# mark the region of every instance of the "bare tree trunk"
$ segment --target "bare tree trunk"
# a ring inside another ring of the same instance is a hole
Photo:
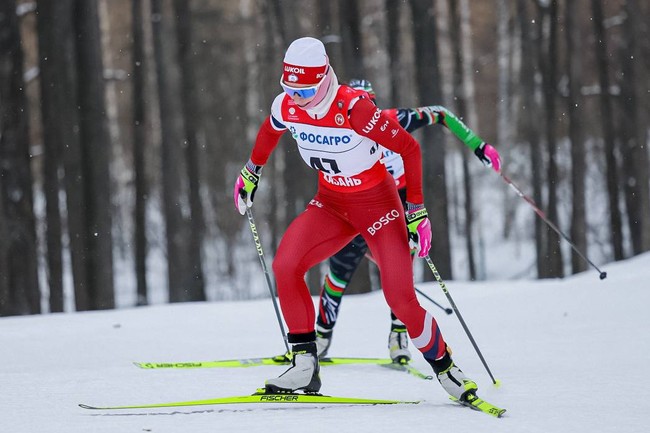
[[[623,123],[622,133],[624,140],[622,152],[624,169],[623,171],[628,220],[633,251],[635,255],[650,250],[650,194],[649,163],[647,147],[647,112],[641,101],[642,97],[647,91],[644,84],[645,74],[641,60],[644,56],[640,48],[643,37],[639,23],[641,14],[637,0],[626,0],[624,8],[627,21],[623,28],[626,49],[622,49],[623,80],[621,84],[622,92],[622,117]]]
[[[110,156],[110,142],[106,122],[106,108],[97,2],[91,1],[77,0],[75,14],[77,61],[78,76],[83,78],[78,81],[78,101],[82,150],[82,166],[86,173],[85,179],[86,225],[86,264],[88,281],[89,309],[105,309],[114,308],[111,187],[109,170]]]
[[[570,236],[577,249],[586,254],[588,248],[586,236],[586,207],[585,190],[586,169],[584,135],[582,125],[583,99],[581,93],[582,61],[582,43],[580,27],[576,21],[576,2],[568,0],[565,4],[566,49],[567,63],[567,75],[569,79],[567,103],[567,110],[569,118],[569,136],[571,144],[571,162],[572,210]],[[587,263],[574,251],[571,257],[572,271],[574,274],[587,270]]]
[[[44,152],[43,157],[43,180],[46,205],[46,235],[49,294],[49,312],[64,312],[62,226],[59,195],[62,184],[58,174],[63,170],[62,152],[69,140],[75,140],[74,136],[68,136],[70,121],[74,116],[73,112],[74,104],[69,99],[72,78],[70,66],[72,35],[71,8],[73,3],[68,0],[53,2],[46,0],[39,0],[38,6],[39,67],[40,71],[41,105],[41,114],[43,125]]]
[[[40,293],[38,284],[35,221],[33,210],[32,179],[30,163],[29,128],[23,77],[23,55],[15,1],[0,2],[0,178],[0,221],[0,232],[2,236],[0,244],[0,316],[22,314],[40,313]]]
[[[148,291],[146,275],[147,242],[146,231],[146,209],[148,190],[145,169],[145,146],[150,143],[147,132],[146,112],[147,106],[145,91],[146,63],[144,44],[143,0],[132,0],[132,24],[133,42],[132,77],[134,135],[133,142],[133,163],[135,196],[134,211],[134,260],[137,290],[137,306],[148,305]]]
[[[320,38],[326,48],[331,65],[336,65],[336,70],[338,77],[343,79],[345,70],[344,68],[345,64],[343,52],[344,48],[343,39],[343,32],[348,31],[345,27],[347,25],[341,19],[340,9],[348,7],[346,1],[316,1],[316,6],[318,9],[316,16],[317,22],[317,26],[320,30]]]
[[[61,54],[64,58],[66,70],[64,80],[58,83],[62,96],[61,104],[58,108],[60,122],[63,128],[63,134],[66,140],[63,150],[63,161],[65,174],[64,181],[66,193],[66,210],[67,226],[73,278],[75,310],[82,311],[90,309],[90,296],[88,292],[89,270],[86,265],[86,227],[87,211],[85,188],[87,175],[83,167],[82,150],[77,99],[77,64],[75,44],[75,31],[73,18],[76,0],[64,0],[56,3],[60,8],[61,29],[65,28],[66,22],[70,22],[71,29],[69,34],[62,35],[63,39],[60,43],[67,48]]]
[[[452,49],[454,63],[453,72],[454,81],[453,85],[456,98],[457,113],[461,119],[465,117],[467,112],[467,102],[464,78],[463,54],[460,13],[458,5],[456,0],[448,0],[450,19],[450,36],[452,44],[451,51]],[[464,208],[465,216],[464,220],[465,242],[468,256],[469,278],[475,281],[477,275],[474,255],[473,238],[473,223],[474,217],[472,192],[468,161],[467,152],[461,152],[464,191],[465,199]]]
[[[442,277],[446,279],[452,279],[451,250],[449,234],[447,188],[446,184],[445,153],[444,138],[440,129],[427,128],[423,132],[423,167],[425,167],[423,183],[427,208],[432,221],[434,242],[431,248],[431,255]],[[414,24],[415,51],[416,65],[416,77],[421,101],[442,101],[442,93],[438,65],[437,28],[432,1],[426,0],[410,0]],[[422,276],[427,280],[432,280],[432,275],[427,269]]]
[[[537,89],[535,83],[535,76],[537,69],[537,54],[539,48],[535,43],[535,35],[529,24],[531,20],[528,13],[527,0],[518,0],[517,7],[522,40],[521,49],[526,58],[522,63],[520,79],[522,99],[521,135],[523,140],[529,142],[531,151],[531,166],[533,193],[533,200],[541,206],[542,190],[541,170],[543,165],[540,150],[539,132],[538,127],[539,109],[535,100],[535,96]],[[543,221],[534,217],[535,231],[536,265],[538,277],[543,277],[544,273],[546,253]]]
[[[185,151],[189,193],[190,217],[189,229],[190,233],[188,257],[189,273],[185,289],[190,300],[199,301],[206,299],[202,260],[202,243],[205,225],[200,190],[200,176],[198,140],[199,122],[199,102],[197,94],[196,76],[194,68],[194,57],[192,45],[192,18],[188,0],[174,0],[174,8],[176,19],[176,29],[178,49],[178,59],[181,75],[181,98],[183,110],[182,114],[185,131]]]
[[[542,107],[536,101],[536,96],[540,91],[539,87],[536,83],[536,74],[543,74],[542,65],[540,61],[543,49],[543,13],[540,7],[535,21],[537,30],[533,37],[534,50],[529,53],[538,55],[535,57],[531,57],[531,61],[535,62],[530,78],[531,82],[529,86],[531,88],[532,104],[531,108],[534,108],[534,118],[530,119],[536,124],[534,134],[534,139],[531,135],[531,166],[533,189],[533,199],[541,209],[545,208],[543,201],[544,178],[543,174],[545,165],[542,150],[542,142],[540,139],[543,133],[538,128],[538,119],[543,118]],[[535,218],[536,230],[539,230],[540,236],[537,242],[536,247],[538,251],[537,264],[538,278],[547,278],[548,274],[547,262],[548,258],[548,244],[547,240],[548,228],[540,218]]]
[[[161,156],[163,205],[166,228],[166,236],[169,294],[169,302],[182,302],[192,300],[185,289],[188,283],[187,231],[185,227],[182,208],[185,203],[183,192],[183,180],[182,175],[184,164],[184,160],[181,149],[177,113],[174,107],[175,101],[170,76],[170,63],[167,59],[165,48],[167,40],[163,40],[165,32],[164,25],[163,0],[152,0],[152,23],[154,47],[154,55],[156,60],[157,82],[160,110],[161,138]]]
[[[549,34],[541,39],[546,48],[541,50],[540,64],[542,68],[542,77],[545,113],[545,128],[548,160],[547,171],[547,189],[548,193],[547,214],[549,220],[559,225],[557,207],[557,194],[558,172],[556,160],[556,102],[556,86],[557,76],[556,72],[557,54],[557,0],[551,0],[548,7],[539,6],[543,9],[541,13],[548,21]],[[554,231],[547,227],[546,240],[547,263],[543,277],[555,278],[564,276],[562,253],[560,247],[560,236]],[[544,19],[539,21],[544,23]]]
[[[499,76],[498,80],[497,127],[496,141],[499,146],[499,150],[506,165],[514,166],[515,159],[509,156],[510,149],[517,151],[516,147],[512,146],[516,139],[516,127],[522,114],[519,108],[521,94],[516,90],[521,74],[521,35],[516,32],[515,12],[516,3],[506,0],[499,0],[497,15],[498,19],[497,28],[498,40],[497,51]],[[516,228],[514,221],[517,208],[519,201],[509,188],[503,191],[503,239],[510,239]],[[507,171],[511,171],[515,168],[503,168]],[[528,53],[526,53],[526,61],[528,61]]]
[[[345,80],[356,77],[364,77],[366,74],[363,63],[362,52],[361,22],[362,18],[360,14],[359,0],[339,0],[339,5],[340,19],[342,23],[341,30],[341,35],[344,42],[341,47],[343,55],[343,64],[335,65],[337,73],[342,80]]]
[[[393,0],[385,0],[385,6],[387,18],[387,45],[390,75],[389,102],[389,106],[396,106],[398,100],[400,76],[399,74],[400,64],[400,42],[399,19],[400,9],[398,3]]]
[[[594,32],[596,38],[595,51],[600,87],[600,98],[601,122],[605,144],[606,174],[610,213],[610,221],[611,241],[615,260],[620,260],[624,258],[621,214],[619,206],[619,193],[618,164],[616,156],[616,140],[613,122],[614,116],[609,92],[610,86],[608,71],[607,49],[606,36],[603,21],[602,0],[591,0],[592,7]]]
[[[510,30],[510,22],[512,18],[510,3],[508,0],[499,0],[498,5],[499,10],[497,16],[498,21],[497,25],[498,41],[498,61],[499,74],[498,85],[498,116],[497,141],[501,146],[511,143],[513,135],[512,127],[513,123],[512,121],[513,113],[511,112],[512,100],[512,91],[511,86],[512,80],[511,71],[513,36]]]
[[[13,314],[14,308],[14,303],[12,299],[12,294],[10,290],[10,280],[4,276],[9,276],[9,263],[7,262],[8,252],[6,248],[0,246],[0,317]],[[6,212],[3,200],[0,199],[0,237],[3,239],[7,239],[9,231],[9,222],[6,218]],[[1,179],[0,180],[0,192],[3,187]],[[2,124],[0,124],[0,132],[2,129]]]
[[[358,52],[363,64],[363,68],[365,75],[359,78],[369,79],[372,82],[375,89],[381,90],[377,95],[377,102],[380,107],[388,107],[385,95],[391,84],[390,67],[387,50],[386,51],[388,37],[387,32],[387,21],[391,21],[395,17],[388,17],[383,10],[384,0],[366,0],[359,3],[359,15],[364,18],[360,21],[360,33],[362,37],[361,48]],[[350,79],[355,77],[344,77],[344,79]]]

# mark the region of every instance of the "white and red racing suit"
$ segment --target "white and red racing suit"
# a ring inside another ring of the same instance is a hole
[[[259,166],[264,165],[284,132],[289,131],[296,142],[302,158],[310,166],[319,171],[319,190],[304,212],[290,224],[280,243],[273,264],[280,304],[289,330],[289,342],[297,342],[314,332],[315,310],[304,276],[308,270],[337,252],[358,234],[363,236],[379,268],[384,295],[392,311],[407,327],[411,340],[427,359],[434,360],[444,355],[446,346],[436,320],[419,304],[414,291],[411,259],[402,205],[394,181],[381,161],[382,147],[400,154],[404,162],[407,185],[407,202],[422,204],[422,169],[420,147],[413,137],[365,97],[366,93],[341,85],[328,112],[322,118],[314,119],[304,110],[298,107],[288,95],[282,93],[274,100],[270,115],[261,126],[251,156],[251,162]]]

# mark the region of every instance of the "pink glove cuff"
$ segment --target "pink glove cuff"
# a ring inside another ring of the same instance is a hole
[[[240,194],[240,190],[244,189],[245,184],[243,179],[240,174],[237,179],[236,183],[235,183],[233,195],[235,207],[237,209],[241,212],[241,205],[240,205],[242,202]]]
[[[239,198],[240,200],[239,194],[239,190],[240,190],[244,188],[244,179],[240,178],[242,177],[240,176],[237,177],[237,182],[235,182],[235,189],[233,192],[233,197],[235,200],[235,206],[236,208],[239,203]]]
[[[501,168],[501,164],[500,157],[498,151],[494,147],[489,144],[486,144],[483,149],[485,157],[489,159],[491,163],[492,167],[496,172],[500,172]]]
[[[431,247],[432,233],[430,219],[426,218],[422,223],[418,225],[417,230],[419,238],[419,242],[420,248],[418,253],[418,257],[422,258],[428,254]]]

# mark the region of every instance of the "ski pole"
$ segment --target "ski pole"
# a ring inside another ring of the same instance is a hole
[[[289,348],[287,337],[282,320],[276,298],[275,292],[274,292],[269,272],[265,260],[261,242],[257,230],[253,215],[250,207],[248,207],[246,211],[250,227],[263,271],[265,275],[267,286],[269,290],[273,304],[277,320],[280,328],[287,353],[291,352]]]
[[[479,357],[491,379],[494,385],[498,386],[499,384],[492,374],[482,354],[477,345],[464,320],[450,294],[446,286],[432,260],[428,254],[425,258],[428,265],[447,298],[449,302],[460,322],[468,337]]]
[[[552,229],[566,240],[578,255],[592,266],[599,274],[601,281],[607,277],[607,273],[602,271],[577,248],[567,235],[566,235],[554,224],[547,218],[544,212],[537,207],[534,201],[523,193],[502,171],[500,174],[504,181],[523,199],[529,204],[540,218]]]
[[[451,308],[447,308],[443,306],[428,296],[416,287],[415,286],[415,291],[429,301],[444,311],[445,311],[446,314],[450,315],[454,312]]]
[[[423,292],[416,287],[414,287],[415,291],[423,297],[444,311],[445,311],[445,313],[449,315],[453,314],[453,310],[450,309],[445,307],[434,300],[428,296]],[[370,252],[368,252],[370,251],[366,252],[365,257],[372,262],[376,264],[376,263]]]

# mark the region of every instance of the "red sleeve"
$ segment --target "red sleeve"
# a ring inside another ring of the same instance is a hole
[[[420,204],[424,203],[422,188],[422,167],[421,150],[417,141],[401,127],[399,123],[383,112],[368,100],[360,99],[352,108],[349,115],[350,123],[355,132],[369,138],[388,149],[400,154],[404,163],[407,188],[407,201],[414,204]]]
[[[253,164],[261,166],[265,165],[270,155],[276,147],[281,136],[285,131],[279,131],[273,128],[270,121],[270,116],[265,119],[259,129],[251,156],[251,160]]]

